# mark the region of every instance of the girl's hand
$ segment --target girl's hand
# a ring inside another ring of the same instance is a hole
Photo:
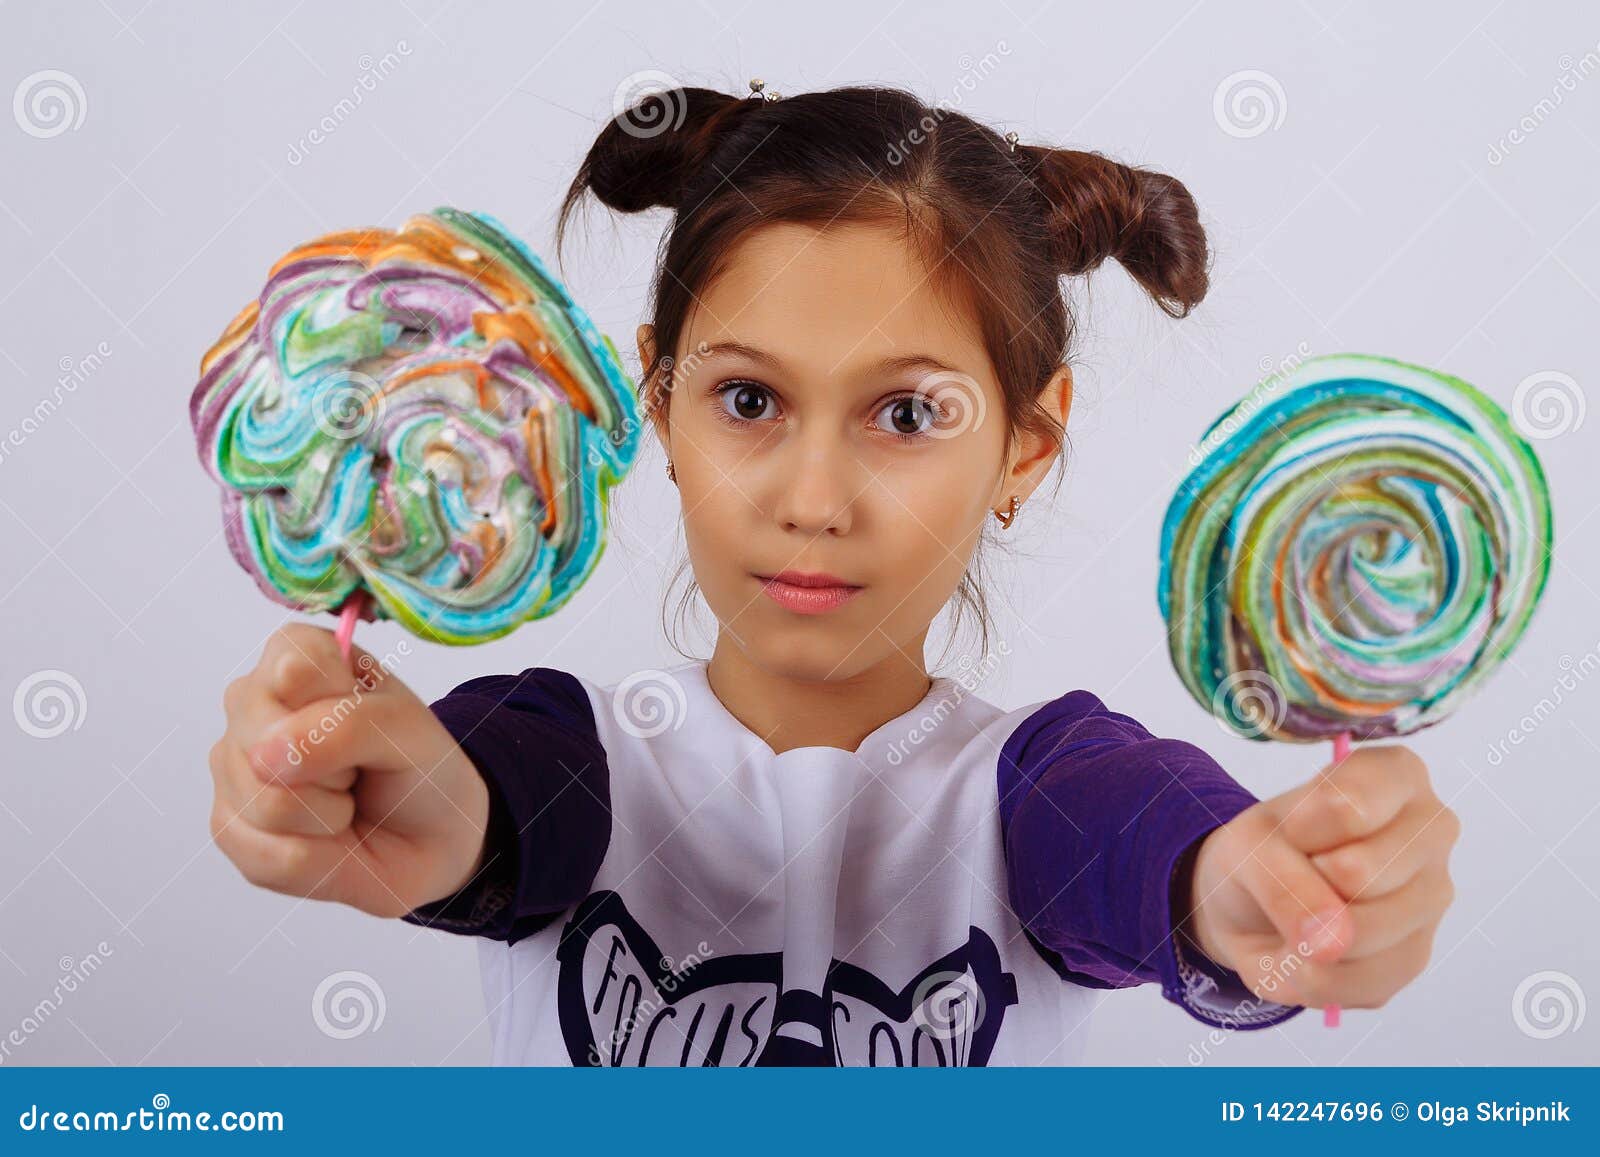
[[[1422,971],[1430,957],[1437,925],[1455,895],[1446,862],[1461,829],[1457,817],[1433,792],[1424,762],[1406,747],[1363,747],[1300,788],[1255,805],[1204,838],[1193,864],[1191,917],[1182,930],[1212,960],[1236,971],[1256,996],[1279,1003],[1378,1008]]]
[[[283,627],[268,639],[256,669],[229,684],[222,697],[228,726],[209,754],[215,792],[210,828],[215,842],[250,882],[282,893],[345,903],[379,916],[396,916],[456,892],[478,871],[488,814],[488,791],[475,766],[426,705],[358,646],[345,661],[331,631],[302,623]]]

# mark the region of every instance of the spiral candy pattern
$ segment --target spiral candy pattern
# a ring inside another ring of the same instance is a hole
[[[1347,732],[1357,741],[1408,734],[1445,718],[1507,655],[1526,627],[1547,579],[1553,523],[1547,487],[1538,459],[1495,403],[1463,380],[1378,356],[1338,355],[1311,359],[1266,381],[1212,426],[1200,443],[1200,460],[1173,497],[1162,526],[1159,596],[1173,662],[1191,694],[1233,730],[1253,738],[1310,742]]]
[[[368,617],[392,618],[423,638],[456,645],[488,641],[560,608],[591,573],[604,549],[609,488],[627,475],[641,439],[636,397],[617,352],[539,259],[491,216],[441,208],[412,217],[400,230],[368,229],[329,234],[296,248],[274,264],[265,286],[203,357],[189,409],[202,463],[221,486],[225,532],[233,555],[271,599],[301,611],[335,610],[359,590],[371,593]]]

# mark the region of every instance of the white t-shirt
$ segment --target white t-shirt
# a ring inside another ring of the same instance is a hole
[[[918,705],[874,730],[855,751],[809,746],[777,753],[722,706],[699,659],[605,685],[549,668],[472,680],[432,706],[490,782],[499,876],[405,917],[417,923],[477,935],[495,1064],[662,1065],[1068,1065],[1080,1060],[1098,989],[1160,981],[1164,995],[1205,1023],[1233,1028],[1267,1027],[1300,1010],[1254,999],[1230,971],[1184,953],[1172,935],[1171,883],[1197,839],[1255,801],[1196,747],[1155,737],[1083,691],[1005,712],[974,694],[975,681],[938,677]]]
[[[823,746],[774,752],[726,710],[710,688],[704,662],[694,660],[625,687],[584,681],[610,767],[613,833],[590,895],[573,915],[513,944],[481,939],[479,951],[496,1064],[755,1064],[765,1049],[827,1048],[836,1064],[1071,1064],[1081,1057],[1086,1021],[1098,993],[1064,981],[1028,941],[1007,903],[994,765],[1001,745],[1030,707],[1004,713],[948,677],[937,678],[921,704],[876,729],[855,753]],[[660,703],[659,722],[639,704]]]

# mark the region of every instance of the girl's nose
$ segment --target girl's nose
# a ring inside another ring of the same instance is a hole
[[[814,535],[829,532],[836,534],[848,534],[853,518],[853,511],[861,492],[859,463],[841,439],[831,433],[824,436],[797,435],[791,439],[774,464],[778,471],[774,483],[776,495],[774,515],[783,527]]]

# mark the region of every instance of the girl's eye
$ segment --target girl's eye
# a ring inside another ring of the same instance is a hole
[[[762,412],[763,407],[772,397],[766,387],[751,381],[738,380],[725,383],[718,388],[719,415],[732,424],[762,420],[766,416]]]
[[[937,403],[924,395],[908,394],[893,399],[885,405],[879,414],[887,415],[890,425],[886,428],[887,432],[905,441],[919,441],[926,438],[931,427],[935,425],[941,416]]]
[[[917,394],[905,394],[892,399],[880,409],[876,428],[904,442],[924,441],[929,435],[929,431],[943,416],[941,409],[932,398]],[[768,409],[770,403],[775,409],[775,398],[769,389],[757,382],[746,380],[734,380],[721,384],[716,390],[718,400],[717,417],[735,428],[775,417]]]

